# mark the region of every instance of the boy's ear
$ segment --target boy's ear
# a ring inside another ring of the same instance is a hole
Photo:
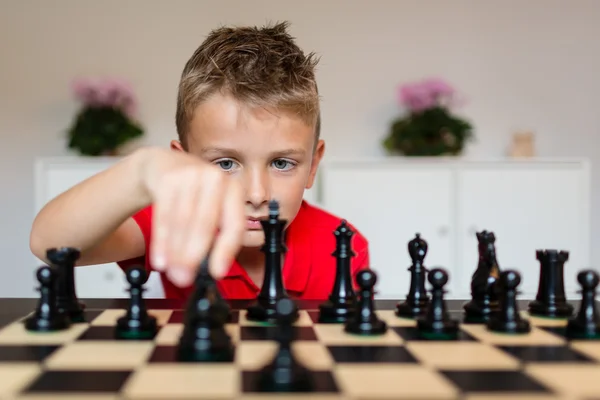
[[[315,151],[313,153],[311,167],[307,183],[305,187],[306,189],[310,189],[313,186],[320,162],[324,156],[325,148],[325,143],[321,138],[317,144]]]
[[[180,142],[181,141],[176,140],[172,140],[170,143],[170,147],[172,150],[181,151],[183,152],[184,151],[183,147]]]

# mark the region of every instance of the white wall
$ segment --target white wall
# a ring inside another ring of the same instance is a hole
[[[72,78],[79,75],[112,74],[131,79],[141,100],[141,115],[148,132],[143,143],[166,145],[175,136],[174,117],[177,80],[185,62],[210,29],[222,24],[261,24],[266,21],[291,20],[293,33],[303,47],[322,56],[318,75],[323,101],[323,135],[327,142],[329,157],[382,156],[380,142],[396,113],[395,92],[397,83],[433,75],[448,79],[466,93],[470,103],[461,111],[472,119],[477,129],[477,142],[471,145],[466,156],[479,158],[503,156],[514,129],[527,128],[537,131],[537,153],[546,157],[588,157],[593,161],[594,202],[599,200],[600,116],[598,109],[600,58],[600,2],[591,0],[405,1],[332,1],[145,1],[141,0],[89,2],[62,0],[49,3],[42,1],[0,0],[0,174],[1,178],[0,241],[0,296],[18,296],[34,286],[28,240],[33,214],[33,166],[35,157],[68,154],[63,135],[76,109],[68,88]],[[593,246],[600,247],[600,214],[592,207]],[[600,258],[600,252],[594,250],[593,258]]]

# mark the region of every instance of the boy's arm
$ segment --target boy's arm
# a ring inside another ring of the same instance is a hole
[[[46,249],[53,247],[75,247],[81,249],[81,257],[76,265],[100,264],[138,257],[144,254],[144,238],[137,224],[131,217],[136,212],[150,203],[150,197],[144,189],[139,176],[141,164],[150,150],[142,149],[121,160],[111,167],[78,184],[54,198],[43,207],[34,220],[30,236],[30,248],[35,256],[46,262]]]
[[[225,274],[240,247],[245,228],[244,195],[241,183],[225,174],[217,167],[186,153],[156,148],[148,148],[137,151],[106,170],[78,184],[50,201],[35,217],[30,236],[30,248],[34,255],[47,262],[45,252],[48,247],[75,247],[80,249],[81,255],[78,265],[114,262],[139,257],[145,254],[145,244],[143,234],[131,216],[149,204],[153,204],[152,226],[153,236],[149,255],[154,269],[168,272],[171,279],[184,286],[192,283],[197,267],[210,249],[210,269],[217,280]]]

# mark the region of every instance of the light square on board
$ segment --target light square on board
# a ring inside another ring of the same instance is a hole
[[[519,361],[508,354],[488,344],[476,342],[407,342],[405,346],[413,356],[417,358],[421,364],[440,369],[517,369],[519,366]]]
[[[238,368],[231,364],[200,364],[192,363],[188,364],[152,364],[138,370],[131,376],[121,391],[127,399],[166,399],[173,400],[177,399],[206,398],[216,399],[221,398],[238,398],[240,383],[240,374]]]
[[[583,354],[595,360],[600,362],[600,341],[591,341],[575,340],[570,343],[570,347],[582,354]]]
[[[91,325],[96,326],[115,326],[119,318],[126,315],[126,309],[108,309],[103,312],[91,322]],[[157,318],[158,325],[165,325],[168,321],[173,311],[172,310],[152,309],[148,310],[148,314],[153,316]]]
[[[579,398],[598,398],[600,391],[600,366],[592,364],[583,365],[575,363],[558,363],[556,364],[534,364],[525,366],[525,373],[532,377],[555,392],[566,395]]]
[[[111,370],[134,369],[145,364],[155,346],[151,341],[125,341],[103,342],[90,342],[80,341],[61,348],[48,357],[46,361],[47,368],[56,370],[60,369],[67,370],[77,369],[78,370]]]
[[[118,395],[104,394],[92,394],[84,392],[79,392],[67,393],[63,393],[65,392],[57,394],[23,394],[13,398],[7,398],[2,400],[122,400],[122,397]]]
[[[88,325],[84,323],[74,324],[64,330],[52,332],[28,332],[22,322],[16,322],[0,330],[0,345],[7,344],[43,344],[52,345],[61,344],[73,341],[87,329]]]
[[[6,398],[19,392],[39,374],[41,370],[39,364],[34,362],[28,363],[20,363],[16,364],[12,363],[0,363],[0,398]]]
[[[179,340],[184,328],[184,324],[170,323],[161,328],[154,340],[156,344],[163,345],[173,346],[178,344]],[[236,324],[225,324],[225,331],[229,334],[231,338],[234,343],[238,342],[240,337],[240,326]]]
[[[430,400],[437,399],[455,399],[458,394],[457,389],[434,370],[415,364],[395,365],[367,364],[369,365],[338,365],[334,372],[338,384],[342,389],[342,393],[347,393],[349,397],[358,397],[382,399],[410,399],[425,398]]]
[[[562,318],[550,318],[539,316],[530,315],[528,312],[523,310],[520,314],[521,314],[522,318],[526,319],[530,322],[531,326],[542,327],[564,327],[568,324],[568,319]]]
[[[560,345],[566,343],[565,339],[537,327],[532,326],[530,333],[520,334],[507,334],[488,331],[486,326],[482,324],[466,324],[461,326],[461,329],[465,331],[482,342],[497,345]]]
[[[242,342],[237,345],[235,362],[239,367],[239,369],[250,370],[258,370],[271,362],[277,351],[279,345],[275,342],[267,341],[254,341],[252,342]],[[334,365],[333,359],[328,351],[320,342],[292,342],[292,350],[298,361],[309,369],[320,370],[330,370]]]
[[[326,345],[365,345],[369,346],[374,345],[396,345],[403,344],[404,340],[397,334],[393,330],[389,329],[382,335],[375,335],[367,336],[357,335],[345,332],[343,324],[319,324],[314,326],[314,330],[317,337],[318,341]]]
[[[247,310],[240,310],[238,317],[238,322],[240,326],[261,326],[270,325],[274,326],[276,324],[271,324],[258,321],[249,320],[247,317]],[[310,316],[306,310],[299,310],[299,314],[298,318],[293,325],[298,326],[310,326],[314,324]]]

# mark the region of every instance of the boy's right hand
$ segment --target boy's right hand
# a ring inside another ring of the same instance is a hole
[[[144,189],[153,204],[152,233],[149,256],[153,267],[160,271],[164,271],[175,284],[185,286],[192,284],[198,267],[203,259],[210,253],[209,263],[213,276],[218,279],[226,274],[240,247],[245,228],[245,219],[243,190],[239,181],[229,176],[217,167],[187,153],[161,149],[154,149],[148,152],[141,163],[140,178]]]

